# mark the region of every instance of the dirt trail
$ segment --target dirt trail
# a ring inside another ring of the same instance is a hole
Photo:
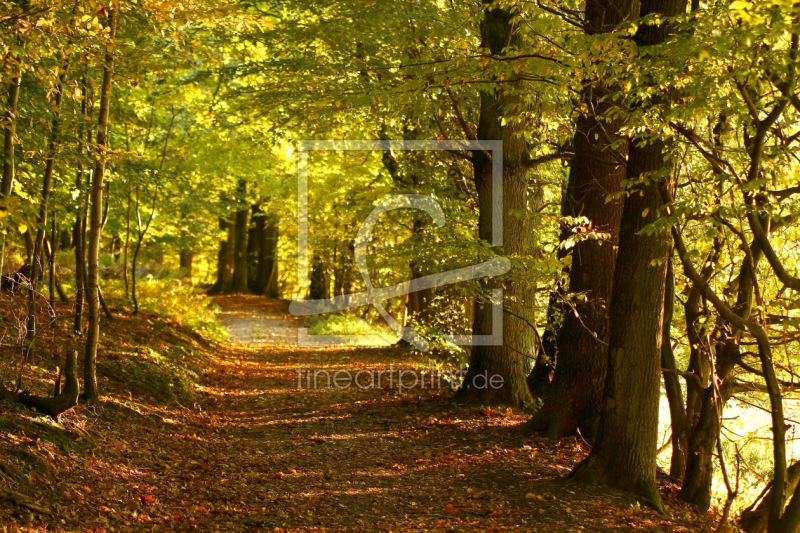
[[[54,526],[71,531],[474,531],[505,530],[550,532],[643,530],[648,531],[699,531],[699,525],[664,517],[633,505],[624,495],[597,492],[560,480],[587,451],[575,438],[557,445],[522,435],[518,427],[529,415],[486,409],[464,409],[451,404],[449,390],[419,389],[403,394],[383,383],[381,388],[340,390],[318,382],[319,388],[298,387],[297,367],[349,371],[411,368],[419,363],[415,355],[391,349],[297,347],[286,340],[299,321],[286,316],[286,303],[252,297],[219,297],[222,319],[235,338],[208,367],[197,403],[147,417],[110,405],[104,408],[119,412],[102,418],[108,426],[94,428],[107,438],[96,447],[97,469],[73,474],[70,479],[72,505],[55,505],[64,522]]]

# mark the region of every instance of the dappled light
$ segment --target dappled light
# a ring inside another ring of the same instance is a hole
[[[420,531],[800,533],[800,3],[775,0],[0,0],[0,532],[97,533],[197,531]]]

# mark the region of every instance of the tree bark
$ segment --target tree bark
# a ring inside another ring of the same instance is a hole
[[[127,188],[126,219],[126,233],[123,252],[123,275],[126,299],[130,294],[128,276],[129,272],[128,267],[128,259],[131,230],[131,214],[132,192],[131,182],[129,177]],[[130,146],[128,146],[128,150],[130,153]]]
[[[84,359],[84,397],[90,405],[98,402],[98,393],[96,375],[96,361],[100,327],[99,284],[99,250],[101,229],[103,185],[106,161],[107,133],[114,63],[113,45],[109,44],[106,50],[105,57],[98,124],[96,163],[92,179],[90,232],[88,242],[88,282],[86,290],[89,313]],[[108,11],[109,39],[114,40],[117,24],[117,11],[112,9]]]
[[[670,258],[667,264],[667,270],[661,351],[661,362],[664,384],[670,411],[672,436],[671,435],[672,451],[670,470],[670,475],[675,478],[680,479],[684,477],[688,445],[686,435],[686,413],[683,395],[671,342],[671,326],[674,313],[675,291],[674,269]]]
[[[315,300],[320,299],[330,299],[330,276],[327,267],[318,255],[314,254],[311,271],[309,278],[310,283],[309,288],[309,299]]]
[[[259,260],[263,244],[263,236],[265,219],[265,215],[260,205],[256,204],[251,207],[251,213],[248,228],[247,248],[248,272],[248,290],[254,294],[259,294],[257,287]]]
[[[245,208],[237,211],[235,217],[234,240],[234,253],[233,276],[230,293],[235,294],[242,294],[248,292],[248,260],[247,251],[248,229],[248,219],[249,209]],[[245,201],[246,189],[246,180],[240,180],[238,186],[238,199],[241,204]]]
[[[75,223],[73,227],[73,238],[76,268],[75,273],[75,283],[76,287],[75,294],[73,332],[77,335],[82,334],[82,324],[85,296],[85,282],[87,278],[86,267],[86,224],[88,216],[89,204],[84,183],[84,169],[82,163],[78,163],[78,169],[76,177],[76,188],[78,195],[78,206]],[[93,103],[93,95],[84,75],[81,85],[83,96],[81,103],[81,113],[87,123],[91,119]],[[91,132],[87,127],[86,135],[87,144],[91,142]],[[83,136],[83,127],[79,127],[79,138]]]
[[[713,454],[724,408],[731,395],[729,385],[735,365],[740,358],[739,338],[743,330],[723,320],[708,337],[719,339],[714,358],[706,351],[707,344],[695,329],[695,317],[692,311],[687,316],[687,331],[690,342],[696,342],[696,353],[691,353],[690,370],[698,379],[690,382],[696,389],[688,406],[692,415],[687,421],[688,446],[686,460],[686,471],[680,494],[680,499],[694,504],[703,513],[710,507],[714,469]],[[754,240],[750,245],[754,266],[748,256],[743,261],[737,279],[738,284],[736,305],[733,310],[742,319],[749,320],[753,304],[753,284],[751,272],[757,268],[764,252]],[[712,359],[716,363],[712,368]],[[697,383],[703,384],[698,388]]]
[[[145,236],[155,216],[155,208],[157,204],[158,194],[158,185],[157,183],[153,195],[153,201],[147,223],[143,227],[142,223],[140,209],[140,189],[138,184],[136,188],[136,211],[138,235],[132,259],[132,276],[131,295],[134,306],[134,310],[133,315],[137,315],[139,310],[139,304],[137,296],[137,290],[136,271],[138,256]]]
[[[334,261],[334,296],[338,296],[351,293],[353,273],[355,269],[354,262],[354,241],[350,239],[344,251],[335,250],[335,254],[339,259]],[[275,276],[277,279],[277,271]]]
[[[26,360],[31,360],[31,351],[36,332],[36,302],[38,279],[45,269],[44,252],[44,245],[51,187],[55,163],[57,146],[59,142],[60,126],[60,117],[63,94],[62,89],[66,82],[66,71],[69,65],[68,61],[59,74],[53,106],[54,111],[42,184],[42,193],[37,223],[37,231],[33,251],[28,303],[27,332],[26,336],[29,343],[26,349]],[[51,295],[56,291],[51,290]]]
[[[62,413],[77,405],[80,392],[80,387],[78,379],[77,362],[77,352],[73,351],[67,354],[64,367],[65,383],[63,389],[52,398],[44,398],[23,394],[18,396],[18,401],[27,407],[32,408],[55,419]],[[59,389],[60,385],[61,373],[59,373]]]
[[[496,287],[504,287],[505,309],[510,310],[503,316],[503,344],[499,346],[472,346],[469,367],[461,387],[456,394],[456,399],[463,402],[484,404],[499,403],[520,406],[530,403],[532,399],[526,381],[525,364],[526,348],[535,343],[536,332],[523,320],[518,317],[527,315],[525,308],[533,303],[524,300],[526,292],[520,283],[507,282],[503,279],[484,280],[481,285],[487,295]],[[481,106],[477,137],[482,140],[503,140],[503,255],[513,258],[524,253],[527,239],[528,222],[518,213],[527,213],[528,185],[527,147],[523,132],[525,125],[517,122],[502,123],[501,118],[521,113],[524,102],[521,81],[507,81],[497,86],[494,93],[482,91],[480,96]],[[518,20],[516,15],[508,11],[490,6],[484,12],[482,47],[490,50],[492,54],[502,55],[507,47],[521,47],[522,39],[516,27]],[[479,211],[479,239],[492,242],[492,185],[491,160],[485,151],[473,151],[472,156],[475,184],[478,195]],[[492,306],[488,301],[476,305],[473,326],[473,335],[492,335]],[[492,379],[498,384],[503,380],[499,387],[491,386],[486,382]]]
[[[391,151],[386,150],[382,152],[382,162],[384,167],[389,173],[395,185],[402,189],[418,189],[420,180],[417,172],[421,165],[418,155],[413,152],[405,154],[403,160],[405,165],[401,166],[398,160]],[[405,304],[403,326],[410,316],[416,316],[423,320],[428,318],[428,309],[435,295],[435,290],[433,287],[407,294],[404,300]],[[413,247],[411,253],[413,257],[418,257],[418,247],[422,245],[423,231],[427,223],[425,219],[417,217],[413,222],[409,241]],[[412,259],[409,263],[410,279],[420,278],[425,274],[421,264]],[[409,141],[415,138],[410,129],[404,124],[403,137]],[[386,126],[382,125],[379,137],[383,140],[388,140]],[[404,346],[411,345],[404,339],[400,339],[397,345]],[[334,275],[336,267],[334,254]],[[347,269],[347,260],[343,266]],[[335,278],[334,284],[338,283]]]
[[[583,230],[602,232],[609,235],[602,239],[587,239],[576,243],[571,249],[572,258],[569,268],[569,292],[584,296],[568,305],[562,304],[556,297],[548,314],[561,315],[563,320],[556,336],[545,343],[546,360],[558,359],[551,385],[547,390],[543,407],[527,426],[554,439],[579,432],[591,442],[596,436],[605,385],[610,333],[608,306],[611,297],[622,206],[621,200],[606,202],[606,196],[621,191],[621,182],[625,175],[625,167],[608,145],[619,139],[620,119],[610,120],[605,116],[613,105],[605,98],[611,91],[602,80],[586,80],[580,103],[587,112],[579,116],[576,122],[573,144],[575,150],[562,206],[562,216],[588,218],[587,226],[566,228],[561,233],[561,244]],[[635,16],[636,3],[614,0],[611,5],[601,0],[588,0],[585,9],[588,35],[610,32],[619,24]],[[531,385],[541,391],[540,377],[531,377]],[[627,148],[617,148],[619,156],[627,155]],[[563,245],[558,252],[563,256],[568,251]],[[540,364],[539,375],[545,371]]]
[[[235,238],[235,225],[223,217],[219,217],[219,228],[226,232],[226,239],[221,241],[218,253],[217,270],[217,278],[215,283],[209,290],[209,294],[220,294],[228,291],[232,282],[233,274],[233,245]]]
[[[17,111],[21,82],[21,67],[17,66],[16,76],[12,77],[8,90],[8,95],[6,105],[6,111],[4,115],[5,128],[4,129],[4,152],[2,181],[0,184],[0,193],[3,198],[7,198],[12,193],[15,175],[15,143],[17,119]]]
[[[772,481],[764,488],[763,499],[758,500],[752,505],[743,511],[740,520],[740,528],[746,533],[766,533],[768,524],[768,514],[772,501],[773,494],[772,487]],[[800,486],[800,462],[796,462],[787,469],[787,493],[794,493],[796,499],[798,492],[798,486]],[[753,508],[756,502],[759,506]]]
[[[77,351],[72,351],[66,355],[64,368],[65,382],[63,389],[60,388],[61,372],[59,374],[56,386],[56,393],[53,398],[42,398],[24,393],[16,394],[6,389],[0,384],[0,398],[5,398],[19,402],[27,407],[32,408],[55,419],[62,413],[77,405],[80,391],[77,368]]]
[[[662,204],[658,183],[645,182],[631,188],[625,200],[620,228],[619,249],[616,265],[610,305],[611,324],[606,387],[596,442],[588,458],[576,467],[572,475],[591,484],[602,483],[635,493],[663,511],[656,483],[656,464],[664,303],[669,237],[663,234],[641,234],[641,230],[656,220]],[[630,145],[626,177],[631,184],[643,178],[664,168],[664,141],[648,139],[647,145],[642,146],[635,142]],[[658,13],[674,17],[686,10],[685,0],[644,0],[641,5],[640,16]],[[634,37],[635,45],[643,47],[659,44],[665,40],[670,28],[664,23],[657,25],[641,25]]]
[[[639,233],[645,226],[655,222],[661,203],[655,183],[632,189],[625,201],[620,233],[620,242],[610,307],[611,323],[609,354],[605,395],[596,442],[589,457],[576,468],[573,475],[592,484],[602,483],[635,493],[661,508],[661,504],[655,481],[660,387],[660,351],[662,338],[666,265],[668,258],[668,238],[664,235],[644,235]],[[655,141],[643,147],[631,147],[627,176],[633,180],[648,172],[658,171],[663,165],[663,142]]]
[[[257,268],[257,275],[254,289],[254,293],[264,295],[273,298],[277,298],[277,252],[278,230],[278,218],[274,216],[267,216],[261,232],[261,238],[258,255]]]

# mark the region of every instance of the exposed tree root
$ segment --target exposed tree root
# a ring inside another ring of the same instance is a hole
[[[60,373],[56,390],[60,392],[51,398],[43,398],[24,393],[13,393],[0,385],[0,397],[13,400],[34,409],[55,419],[62,413],[77,405],[80,392],[80,388],[77,376],[77,351],[67,354],[64,368],[65,382],[63,389],[60,389]]]

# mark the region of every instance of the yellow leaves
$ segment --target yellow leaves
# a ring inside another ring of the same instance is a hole
[[[20,223],[17,228],[20,234],[27,232],[28,227],[26,224],[22,223]]]
[[[649,208],[645,208],[642,212],[641,216],[644,218],[645,217],[648,215],[650,209]]]
[[[752,3],[742,0],[736,0],[729,5],[729,10],[734,11],[742,11],[752,7]]]

